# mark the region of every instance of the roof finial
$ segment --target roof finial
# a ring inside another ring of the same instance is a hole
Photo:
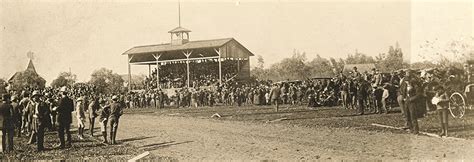
[[[179,23],[179,27],[181,27],[181,23],[180,12],[180,0],[178,0],[178,17]]]
[[[28,51],[30,52],[27,52],[27,57],[31,60],[35,59],[34,58],[34,53],[32,51]]]

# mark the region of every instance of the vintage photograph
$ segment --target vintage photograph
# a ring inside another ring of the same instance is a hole
[[[48,0],[30,1],[2,0],[0,6],[0,161],[52,160],[107,161],[372,161],[474,161],[474,4],[473,0],[111,0],[104,1],[90,0]]]

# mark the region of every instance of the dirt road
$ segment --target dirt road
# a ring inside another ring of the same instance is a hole
[[[330,159],[381,159],[385,160],[402,159],[431,159],[435,160],[446,159],[474,159],[474,140],[461,140],[445,139],[407,134],[398,134],[381,131],[369,131],[356,128],[302,127],[276,123],[264,123],[237,121],[227,121],[223,120],[148,114],[126,114],[121,118],[118,137],[119,142],[131,144],[152,154],[159,157],[169,157],[175,159],[220,160],[269,160]]]

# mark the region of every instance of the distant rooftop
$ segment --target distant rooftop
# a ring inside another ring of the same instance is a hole
[[[226,38],[222,39],[204,40],[193,41],[190,41],[187,43],[180,45],[171,45],[170,43],[151,45],[141,46],[137,46],[130,49],[123,53],[123,55],[132,54],[153,53],[169,51],[183,50],[194,49],[205,48],[220,47],[232,40],[235,40],[232,38]]]
[[[191,32],[191,30],[184,28],[180,26],[178,27],[177,27],[168,32],[168,33],[172,33],[185,32]]]

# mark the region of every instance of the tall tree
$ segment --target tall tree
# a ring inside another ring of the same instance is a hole
[[[470,59],[473,59],[474,55],[474,37],[462,37],[458,39],[445,42],[443,42],[437,39],[433,40],[427,40],[424,44],[420,45],[420,53],[418,53],[419,56],[428,61],[434,62],[442,67],[452,67],[452,66],[460,68],[462,67],[462,63]]]
[[[105,68],[100,68],[102,69],[95,70],[91,75],[91,80],[88,82],[93,85],[94,85],[99,93],[119,93],[122,89],[124,81],[121,76],[116,73],[113,73],[113,71]]]
[[[349,54],[346,59],[345,62],[347,64],[359,64],[374,63],[376,62],[373,57],[365,55],[366,54],[361,53],[356,50],[354,54]]]
[[[377,56],[376,59],[378,67],[383,72],[389,72],[400,69],[407,68],[408,66],[403,60],[403,53],[401,48],[399,47],[398,42],[397,42],[395,46],[389,46],[388,53],[382,53]]]
[[[69,86],[69,87],[73,85],[76,81],[77,76],[76,75],[69,72],[61,72],[56,79],[52,81],[51,86],[56,88],[58,87]]]

